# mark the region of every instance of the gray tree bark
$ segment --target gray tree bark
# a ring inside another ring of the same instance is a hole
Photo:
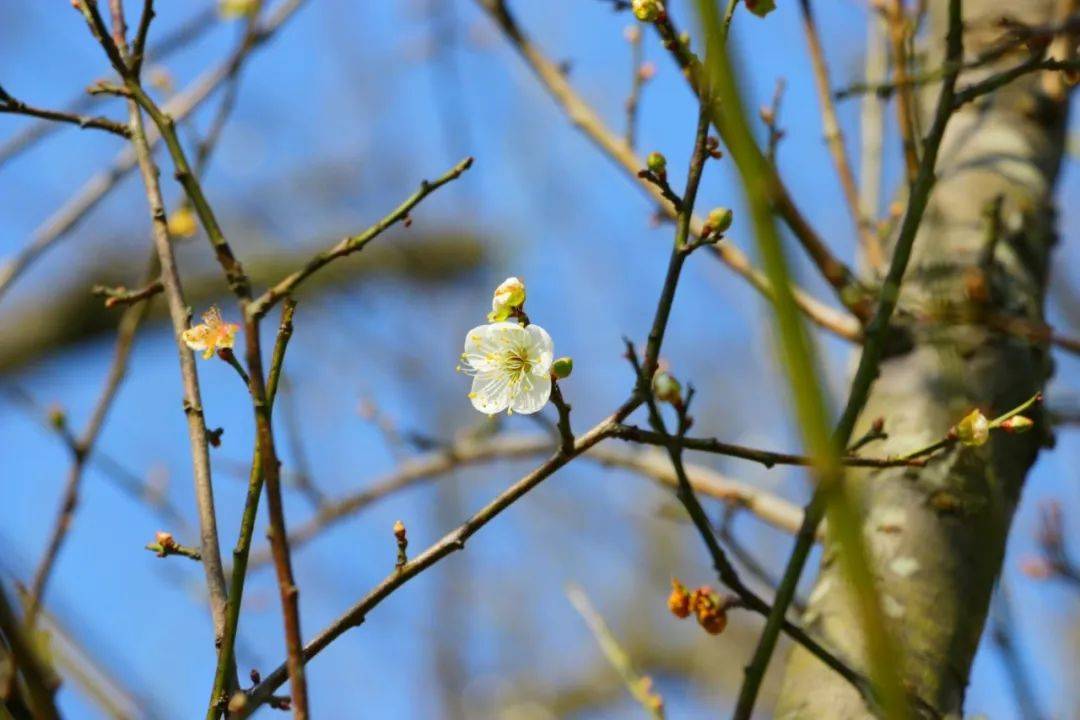
[[[884,417],[889,439],[874,449],[882,454],[907,452],[935,440],[975,406],[991,417],[1015,406],[1041,388],[1052,371],[1046,348],[986,327],[987,314],[1018,316],[1041,323],[1050,249],[1055,240],[1052,192],[1064,147],[1066,97],[1058,77],[1031,74],[957,113],[949,123],[938,166],[938,178],[903,287],[894,343],[854,435],[858,438],[875,418]],[[897,660],[906,687],[943,714],[961,713],[968,677],[1002,561],[1010,523],[1026,475],[1049,432],[1040,421],[1034,432],[1016,437],[997,432],[982,448],[957,448],[935,458],[924,468],[848,473],[864,504],[865,534],[872,553],[882,603],[903,652]],[[852,687],[798,647],[790,655],[776,713],[777,718],[864,718],[871,714]],[[827,541],[804,622],[830,644],[861,665],[862,643],[850,595]],[[1053,23],[1059,8],[1053,0],[964,0],[965,56],[969,59],[1001,41],[1003,16],[1028,24]],[[958,88],[1021,61],[1027,54],[1022,48],[992,66],[963,73]],[[988,207],[1001,196],[1001,226],[990,264],[982,259],[988,248]],[[944,42],[946,1],[931,0],[931,40],[936,52]],[[951,315],[964,312],[967,322],[933,326],[915,317]],[[923,98],[923,107],[934,107],[935,90]]]

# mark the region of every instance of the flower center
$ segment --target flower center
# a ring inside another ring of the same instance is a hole
[[[517,346],[507,350],[504,355],[502,361],[502,367],[505,372],[511,376],[509,380],[513,383],[518,383],[529,373],[533,365],[533,361],[529,355],[528,349],[522,346]]]

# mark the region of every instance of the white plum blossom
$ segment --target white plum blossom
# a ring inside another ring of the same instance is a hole
[[[497,322],[476,327],[467,334],[459,370],[473,376],[472,388],[468,396],[478,411],[491,415],[504,411],[528,414],[537,412],[548,402],[551,391],[551,368],[553,361],[553,343],[549,334],[540,326],[533,324],[523,326],[513,322]]]

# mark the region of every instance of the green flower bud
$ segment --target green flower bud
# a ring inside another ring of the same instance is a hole
[[[712,232],[723,233],[731,227],[733,219],[733,212],[730,208],[722,207],[717,207],[710,211],[706,220],[706,225]]]
[[[673,376],[666,372],[658,372],[653,379],[653,391],[657,400],[674,404],[681,402],[681,385]]]
[[[648,155],[646,160],[647,168],[656,175],[663,175],[666,171],[666,158],[661,152],[653,151]]]
[[[634,15],[639,21],[646,22],[655,22],[661,15],[664,11],[663,3],[659,0],[632,0],[632,11]]]
[[[1032,420],[1022,415],[1016,415],[1006,420],[1001,423],[1001,428],[1007,432],[1014,434],[1018,434],[1026,432],[1032,428],[1034,424]]]
[[[959,442],[966,446],[975,447],[985,444],[989,438],[990,430],[989,421],[977,408],[963,418],[954,428],[955,435]]]
[[[524,283],[518,277],[510,277],[498,286],[494,292],[492,304],[492,311],[488,316],[489,322],[499,322],[504,321],[511,315],[513,310],[522,306],[525,302],[526,292]]]
[[[573,368],[573,358],[566,356],[558,358],[554,361],[551,367],[552,374],[559,379],[565,379],[571,375]]]
[[[59,407],[54,407],[49,410],[48,415],[49,422],[52,427],[59,430],[64,428],[67,423],[66,413]]]

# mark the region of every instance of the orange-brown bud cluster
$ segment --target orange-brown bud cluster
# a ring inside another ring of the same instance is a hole
[[[688,617],[692,612],[703,629],[710,634],[719,634],[726,628],[728,601],[708,586],[699,587],[691,592],[676,578],[672,578],[672,590],[668,598],[668,609],[679,619]]]
[[[691,604],[699,624],[708,633],[714,635],[720,634],[725,628],[727,624],[727,616],[725,604],[722,598],[708,586],[702,586],[694,591],[691,596]]]
[[[668,606],[670,611],[677,617],[681,619],[685,618],[690,614],[691,608],[689,590],[677,579],[672,577],[672,590],[668,599]]]

